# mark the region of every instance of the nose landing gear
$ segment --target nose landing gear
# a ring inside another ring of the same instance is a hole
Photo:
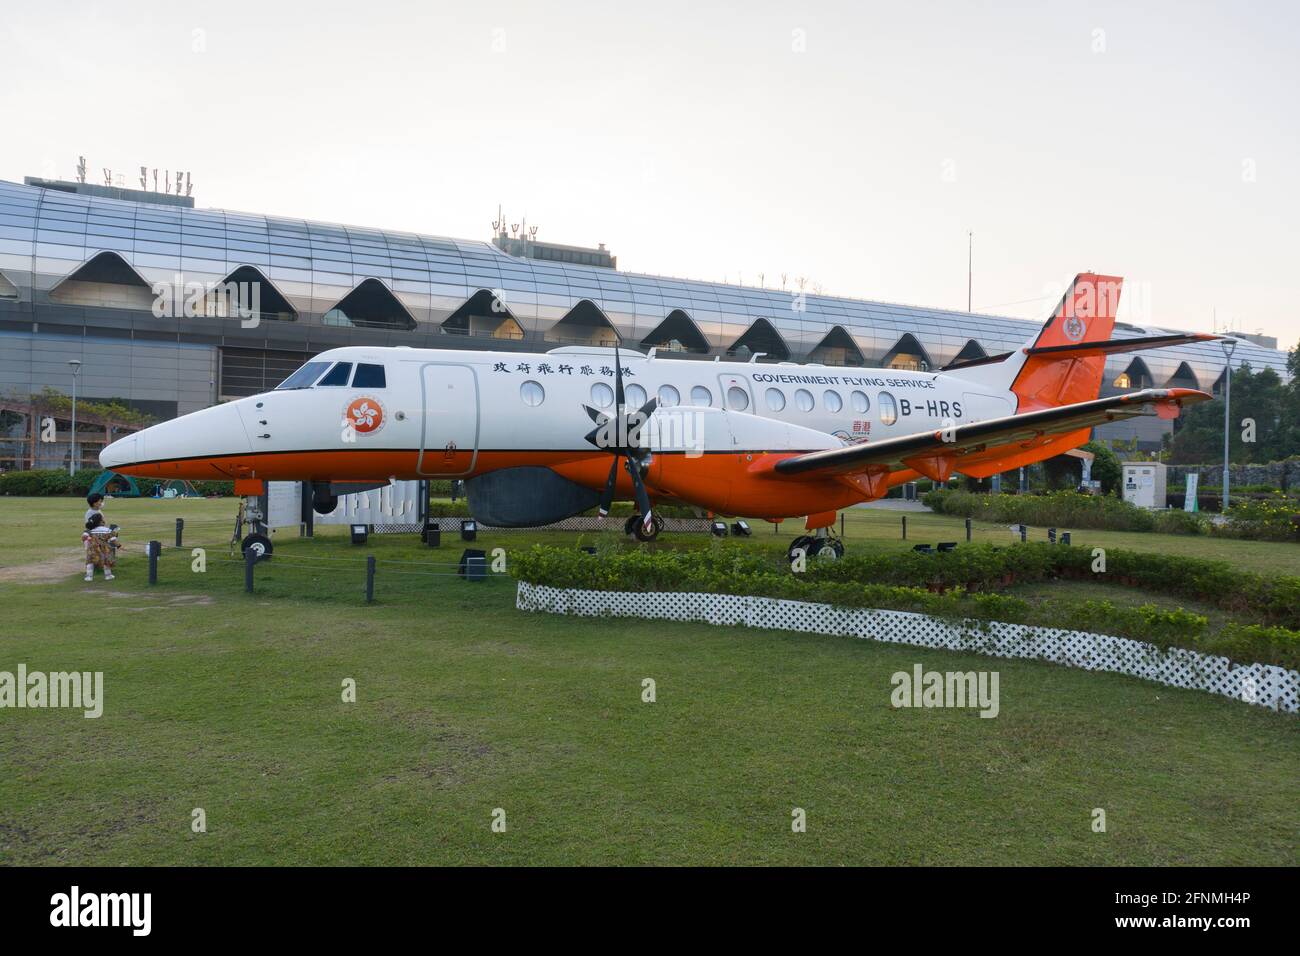
[[[253,553],[258,561],[270,556],[273,550],[273,544],[267,533],[269,530],[265,522],[264,496],[247,496],[241,499],[231,543],[232,547],[238,540],[241,555]],[[243,536],[243,530],[246,523],[250,529],[250,533]]]

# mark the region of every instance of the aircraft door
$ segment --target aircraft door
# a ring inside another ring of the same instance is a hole
[[[747,377],[740,374],[728,373],[718,375],[721,394],[719,406],[732,411],[751,413],[755,413],[752,391]]]
[[[421,367],[423,418],[421,453],[417,471],[422,476],[457,477],[471,473],[476,463],[480,428],[479,397],[476,372],[470,365],[431,363]]]

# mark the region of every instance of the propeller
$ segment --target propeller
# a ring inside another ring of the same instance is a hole
[[[613,457],[607,481],[599,502],[599,513],[602,518],[608,514],[614,496],[620,462],[629,475],[633,486],[635,500],[645,529],[650,530],[652,522],[651,504],[642,479],[642,472],[649,457],[649,449],[641,444],[640,435],[641,429],[657,407],[657,398],[651,398],[637,411],[625,413],[625,395],[620,353],[615,345],[615,400],[613,417],[609,416],[590,406],[583,406],[596,427],[585,436],[587,442],[612,453]]]

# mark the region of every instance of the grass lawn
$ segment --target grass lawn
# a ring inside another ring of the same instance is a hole
[[[71,710],[0,710],[0,862],[34,864],[565,864],[569,863],[1297,864],[1300,739],[1296,717],[1116,675],[848,639],[672,623],[555,617],[517,612],[509,579],[470,584],[447,572],[463,546],[449,534],[436,552],[411,537],[374,537],[366,548],[351,546],[336,528],[308,542],[281,532],[273,560],[258,566],[256,594],[242,593],[242,564],[226,559],[234,501],[110,501],[106,510],[128,542],[115,582],[86,584],[78,577],[80,500],[0,498],[6,546],[0,554],[0,669],[104,671],[104,716],[93,721]],[[929,670],[998,670],[1001,714],[982,720],[974,710],[893,710],[890,677],[919,663]],[[1300,571],[1295,545],[1084,531],[1075,544],[1203,553],[1258,570]],[[899,515],[856,509],[846,519],[850,547],[894,547],[961,539],[961,519],[909,514],[909,542],[898,541]],[[170,543],[175,516],[186,518],[186,551],[164,553],[158,586],[148,587],[140,543],[151,537]],[[479,536],[478,548],[577,543],[580,535],[532,532]],[[374,606],[362,600],[364,555],[380,559]],[[795,529],[777,534],[758,524],[749,546],[785,548]],[[190,545],[207,547],[207,572],[190,571]],[[1008,529],[977,526],[977,540],[1011,541]],[[665,536],[662,546],[709,546],[703,537]],[[791,833],[792,809],[807,811],[807,833]],[[643,678],[656,681],[656,703],[641,702]],[[340,700],[343,680],[356,680],[357,703]],[[207,833],[190,831],[195,807],[206,812]],[[1092,832],[1093,808],[1106,810],[1106,833]],[[490,828],[496,807],[505,810],[506,833]]]

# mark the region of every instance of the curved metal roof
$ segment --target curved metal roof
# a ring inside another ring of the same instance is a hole
[[[368,279],[382,283],[419,325],[441,324],[481,290],[493,290],[524,331],[541,338],[573,308],[587,299],[606,315],[624,343],[638,344],[676,310],[683,310],[715,351],[725,351],[761,320],[772,324],[796,360],[804,360],[836,325],[847,331],[869,364],[877,363],[910,334],[937,366],[951,361],[972,338],[990,355],[1021,346],[1042,323],[1007,317],[621,272],[599,267],[516,258],[489,243],[210,209],[194,209],[116,200],[0,181],[0,272],[36,302],[99,252],[114,251],[149,283],[175,281],[220,282],[242,266],[258,269],[289,302],[301,321],[315,322]],[[1163,384],[1187,361],[1203,385],[1217,381],[1224,364],[1222,350],[1211,344],[1141,352],[1158,384]],[[1234,353],[1234,366],[1272,367],[1285,376],[1286,354],[1242,340]],[[1161,331],[1128,326],[1115,330],[1119,338]],[[1108,375],[1117,376],[1131,359],[1121,356],[1108,363]]]

